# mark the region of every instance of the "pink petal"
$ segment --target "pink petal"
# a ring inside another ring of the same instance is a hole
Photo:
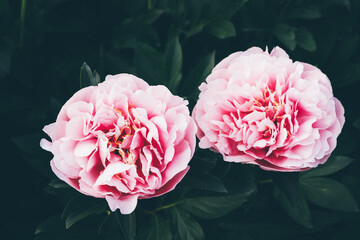
[[[88,139],[83,141],[82,141],[77,144],[74,150],[75,155],[80,157],[84,157],[88,156],[95,150],[97,146],[96,147],[97,140],[95,139]]]
[[[122,162],[110,162],[101,174],[97,180],[94,185],[105,185],[109,183],[116,173],[117,174],[122,173],[126,171],[135,166],[133,165],[126,164]]]
[[[41,139],[40,144],[41,148],[45,149],[43,150],[51,151],[52,143],[45,139]]]
[[[191,157],[191,150],[187,141],[184,141],[175,147],[175,151],[174,158],[169,163],[163,173],[164,178],[162,184],[164,184],[171,179],[178,173],[183,170],[187,168],[188,162],[190,161]]]
[[[160,188],[156,190],[154,194],[151,195],[151,197],[154,197],[159,196],[168,192],[174,189],[176,186],[183,178],[190,168],[188,165],[183,171],[181,171],[178,173],[170,180]]]
[[[138,196],[136,195],[124,195],[126,196],[122,196],[119,198],[118,199],[111,196],[106,196],[106,200],[108,203],[111,210],[112,211],[116,211],[116,209],[119,209],[122,214],[129,214],[133,212],[135,210],[137,203]]]

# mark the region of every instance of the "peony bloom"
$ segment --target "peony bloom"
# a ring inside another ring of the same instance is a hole
[[[329,79],[317,68],[309,64],[298,62],[293,62],[285,52],[279,47],[274,48],[270,54],[257,47],[253,47],[244,52],[235,52],[220,62],[199,88],[201,92],[197,103],[193,111],[193,116],[198,126],[199,148],[209,148],[222,154],[225,161],[255,164],[266,170],[279,171],[304,171],[324,163],[336,146],[336,140],[344,124],[344,110],[340,102],[333,96],[332,89]]]
[[[188,164],[194,152],[195,144],[196,125],[190,116],[186,101],[179,97],[173,95],[165,86],[150,86],[142,80],[126,73],[113,76],[107,76],[104,82],[98,85],[82,89],[69,99],[62,108],[55,123],[45,126],[43,130],[50,136],[52,142],[42,139],[40,144],[43,149],[51,151],[54,156],[50,164],[53,171],[58,177],[82,193],[88,195],[106,199],[112,212],[119,208],[122,214],[129,214],[136,208],[137,200],[158,196],[172,190],[189,170]]]

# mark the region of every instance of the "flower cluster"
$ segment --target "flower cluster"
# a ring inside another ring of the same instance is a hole
[[[188,164],[195,151],[195,133],[200,140],[199,147],[209,148],[222,154],[225,161],[255,164],[266,170],[279,171],[303,171],[325,162],[336,146],[336,140],[344,123],[344,110],[341,104],[333,95],[329,79],[318,68],[305,63],[293,62],[283,50],[277,47],[269,53],[256,47],[232,54],[218,64],[200,87],[199,99],[193,111],[193,120],[190,116],[186,101],[174,95],[164,86],[150,86],[144,81],[132,75],[122,74],[106,77],[105,81],[97,86],[88,87],[80,90],[62,107],[55,123],[45,126],[44,131],[51,137],[51,142],[43,139],[40,145],[45,149],[52,152],[54,157],[51,163],[52,169],[57,176],[82,193],[96,197],[105,198],[113,211],[119,209],[124,214],[132,213],[137,204],[137,200],[161,195],[173,189],[189,170]]]

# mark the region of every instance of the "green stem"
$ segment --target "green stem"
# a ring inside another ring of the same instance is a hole
[[[26,6],[26,0],[22,0],[21,5],[20,22],[20,35],[19,44],[21,48],[23,45],[25,29],[25,22]]]
[[[164,209],[170,208],[175,206],[182,202],[183,200],[179,201],[174,203],[159,207],[155,209],[150,211],[146,211],[147,214],[154,214],[154,213]]]

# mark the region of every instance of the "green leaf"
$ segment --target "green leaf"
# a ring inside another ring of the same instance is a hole
[[[53,97],[51,97],[50,100],[51,111],[51,115],[53,119],[56,119],[59,112],[60,112],[62,105],[58,100]]]
[[[335,210],[358,212],[359,210],[357,204],[348,190],[344,185],[339,182],[332,179],[326,178],[322,178],[319,177],[315,178],[304,178],[300,180],[300,185],[303,190],[304,194],[309,201],[319,206]]]
[[[48,218],[37,226],[34,235],[36,235],[41,234],[47,232],[61,232],[65,230],[65,226],[63,221],[61,219],[59,214],[55,215],[54,215]]]
[[[130,27],[138,27],[146,25],[149,25],[156,21],[164,12],[163,10],[159,10],[153,9],[155,10],[150,10],[145,13],[135,17],[126,19],[123,21],[123,25],[129,26]]]
[[[81,88],[87,87],[90,86],[96,86],[99,82],[100,84],[100,78],[98,74],[95,70],[92,72],[89,66],[84,62],[80,70],[80,84]]]
[[[239,0],[235,1],[229,0],[231,1],[227,1],[226,6],[221,0],[220,2],[220,6],[221,10],[219,14],[218,13],[219,18],[228,19],[232,18],[243,6],[249,0]]]
[[[137,42],[135,48],[135,52],[134,63],[138,77],[142,78],[146,81],[151,84],[161,84],[165,83],[166,75],[166,67],[164,56],[160,52],[148,45],[144,43]]]
[[[17,111],[25,111],[23,110],[34,108],[33,104],[29,100],[29,99],[24,98],[24,97],[11,92],[8,92],[8,93],[0,95],[0,102],[5,103],[6,101],[6,104],[1,104],[0,107],[0,114],[9,113]]]
[[[305,6],[303,7],[295,8],[289,9],[289,10],[286,15],[290,18],[311,19],[317,19],[322,17],[322,15],[319,9],[320,8],[318,8],[314,6]]]
[[[49,184],[49,186],[57,189],[60,188],[70,188],[70,186],[66,183],[63,181],[59,179],[56,179],[52,180]]]
[[[214,67],[215,63],[215,51],[214,51],[204,57],[194,68],[190,74],[185,78],[184,83],[183,85],[182,83],[182,92],[187,95],[192,93],[192,97],[197,97],[198,90],[198,86],[203,82],[204,82],[206,78],[211,72]]]
[[[178,86],[182,77],[182,73],[181,72],[183,59],[181,45],[180,45],[178,37],[177,37],[173,39],[167,44],[166,53],[166,62],[167,76],[168,86],[170,90],[174,93],[176,93],[178,89]]]
[[[312,52],[314,52],[317,48],[317,46],[312,34],[305,28],[303,26],[296,31],[296,41],[300,47],[307,51]]]
[[[203,189],[212,191],[217,192],[225,193],[229,192],[227,190],[219,178],[215,176],[208,174],[201,174],[191,175],[187,174],[184,179],[179,183],[184,186],[190,186],[188,187]]]
[[[200,23],[195,24],[191,26],[188,30],[183,31],[186,37],[188,37],[188,38],[203,31],[204,27],[205,27],[205,23],[200,22]]]
[[[68,203],[65,207],[62,216],[62,218],[66,218],[65,223],[66,229],[68,229],[76,223],[93,214],[98,214],[105,213],[107,206],[106,202],[102,199],[98,199],[81,195],[79,195],[68,202]]]
[[[211,34],[220,39],[223,39],[236,36],[236,30],[234,24],[229,20],[215,20],[206,26],[205,30],[209,32]]]
[[[13,46],[10,41],[4,38],[0,38],[0,76],[0,78],[2,74],[1,73],[6,73],[7,75],[10,71],[12,55],[12,52]]]
[[[354,121],[353,126],[357,128],[358,129],[360,129],[360,118],[359,118]]]
[[[275,184],[293,206],[295,206],[298,201],[299,195],[299,178],[297,173],[274,173],[273,179]]]
[[[123,233],[126,240],[134,240],[136,236],[136,221],[135,212],[125,215],[122,214],[117,211],[117,215],[116,215],[121,228]]]
[[[33,134],[28,134],[16,137],[13,137],[12,140],[18,148],[27,154],[32,155],[36,154],[36,152],[42,151],[39,144],[41,139],[43,135],[39,133],[31,133]]]
[[[347,63],[351,58],[353,56],[357,54],[360,40],[360,36],[358,35],[346,35],[342,36],[340,41],[337,42],[337,47],[332,50],[332,54],[333,58],[331,62],[331,64],[335,66],[335,67],[341,64]]]
[[[47,177],[49,177],[51,173],[50,168],[49,161],[44,158],[48,153],[44,151],[41,149],[39,144],[41,139],[43,135],[39,133],[35,133],[33,134],[28,134],[12,138],[13,143],[22,151],[22,155],[23,159],[27,161],[33,168],[41,174]]]
[[[116,213],[108,211],[108,215],[105,217],[103,221],[100,225],[98,229],[98,234],[112,234],[116,231],[121,229],[116,216]]]
[[[310,219],[311,215],[308,205],[303,195],[301,194],[298,195],[298,199],[296,203],[294,204],[291,203],[286,195],[276,187],[274,189],[274,198],[279,201],[282,206],[287,213],[288,213],[291,218],[300,224],[308,228],[312,228],[313,226]]]
[[[295,31],[293,27],[290,27],[289,25],[282,23],[278,23],[280,24],[276,24],[276,25],[273,32],[277,39],[282,43],[288,48],[292,51],[295,49],[296,45],[295,35]]]
[[[308,178],[313,177],[326,176],[334,173],[341,170],[342,169],[349,165],[354,159],[344,156],[337,156],[335,157],[330,157],[325,164],[321,165],[318,167],[303,173],[302,172],[301,178]]]
[[[142,240],[165,240],[172,239],[172,235],[170,226],[168,222],[164,220],[164,218],[159,215],[153,214],[152,214],[150,219],[143,225],[138,234],[137,239]]]
[[[336,77],[336,81],[334,81],[335,86],[347,86],[352,84],[360,80],[360,63],[356,62],[352,63],[349,63],[345,65]]]
[[[184,239],[189,240],[204,239],[204,234],[202,228],[198,222],[192,217],[191,217],[189,213],[181,211],[181,210],[176,207],[172,207],[174,208],[171,208],[172,215],[174,219],[174,223],[176,224],[176,228],[180,236],[180,239]]]
[[[186,199],[179,204],[181,208],[196,216],[200,218],[207,219],[212,219],[220,217],[225,215],[239,207],[245,202],[246,202],[248,197],[252,194],[254,190],[252,189],[245,192],[237,194],[215,197],[202,197]]]

